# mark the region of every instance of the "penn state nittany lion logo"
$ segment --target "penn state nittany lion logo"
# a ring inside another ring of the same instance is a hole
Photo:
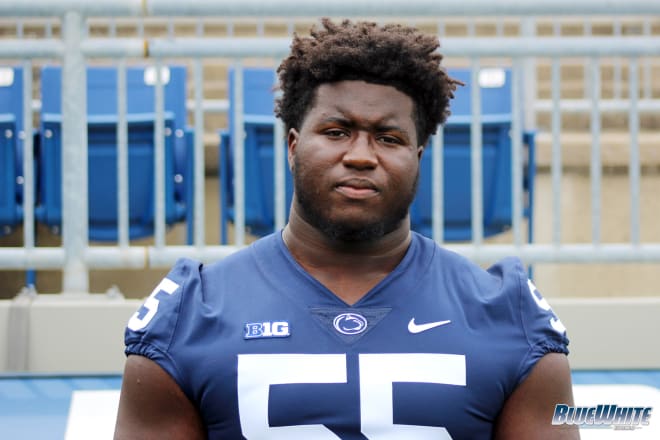
[[[361,333],[366,330],[368,323],[365,317],[356,313],[342,313],[334,318],[333,323],[334,328],[339,332],[346,335],[353,335]]]

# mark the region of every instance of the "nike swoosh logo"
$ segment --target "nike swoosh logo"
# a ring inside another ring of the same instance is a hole
[[[445,325],[450,323],[451,321],[449,320],[432,322],[423,324],[415,324],[415,318],[413,317],[408,324],[408,328],[409,332],[415,334],[423,332],[427,330]]]

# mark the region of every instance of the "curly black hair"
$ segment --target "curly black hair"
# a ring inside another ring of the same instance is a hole
[[[299,129],[305,116],[312,105],[317,87],[322,84],[346,80],[361,80],[371,83],[392,86],[411,97],[415,105],[415,121],[419,145],[425,145],[431,135],[435,133],[438,125],[444,123],[449,114],[449,101],[460,82],[450,77],[441,65],[442,55],[436,51],[440,45],[437,37],[424,34],[415,28],[394,24],[381,25],[371,22],[353,22],[344,19],[339,25],[324,17],[321,21],[322,28],[311,28],[310,37],[302,38],[294,36],[290,54],[278,67],[279,85],[283,95],[276,101],[275,114],[283,120],[287,130],[292,128]]]

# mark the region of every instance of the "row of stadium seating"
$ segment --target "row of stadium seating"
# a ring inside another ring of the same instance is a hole
[[[117,180],[117,69],[113,67],[88,67],[87,72],[88,157],[89,239],[99,241],[117,241]],[[126,70],[128,146],[129,211],[129,238],[134,239],[152,235],[154,222],[154,139],[156,116],[154,112],[155,72],[154,68],[130,67]],[[41,69],[41,102],[40,125],[33,135],[35,150],[36,196],[35,219],[57,231],[62,221],[62,96],[61,92],[62,74],[60,66],[46,66]],[[165,161],[166,223],[171,224],[184,220],[191,210],[192,190],[189,179],[192,174],[193,133],[186,125],[186,72],[183,66],[169,66],[161,71],[164,88]],[[0,88],[0,122],[4,135],[0,143],[2,158],[2,178],[0,202],[0,224],[5,232],[22,222],[23,141],[32,130],[23,121],[23,100],[22,67],[3,69],[5,86]]]
[[[512,225],[512,173],[511,164],[512,144],[511,140],[512,116],[511,73],[509,69],[482,69],[479,76],[481,100],[483,200],[483,235],[487,237],[506,231]],[[245,183],[245,221],[254,235],[263,235],[273,230],[274,221],[274,92],[275,72],[269,68],[250,68],[243,71],[243,103]],[[471,73],[469,69],[451,69],[448,74],[466,84],[456,91],[451,107],[451,115],[443,129],[443,170],[444,240],[449,241],[466,241],[472,239],[471,212],[471,168],[470,157],[472,109],[471,100]],[[220,161],[221,227],[221,240],[227,241],[226,225],[234,219],[233,139],[235,139],[233,119],[234,87],[234,70],[229,71],[229,129],[221,131]],[[432,187],[432,173],[433,151],[429,144],[422,157],[421,170],[417,196],[411,207],[411,222],[414,230],[431,237],[433,220]],[[527,164],[523,172],[524,214],[528,219],[528,241],[533,239],[532,223],[534,182],[534,133],[521,133],[526,150]],[[293,188],[291,176],[286,173],[286,205],[288,210],[292,196]]]
[[[87,67],[89,239],[97,241],[117,241],[117,69],[113,67]],[[274,70],[267,68],[250,68],[243,71],[245,186],[245,223],[253,235],[263,235],[274,230]],[[483,69],[479,75],[481,102],[484,236],[488,237],[506,230],[512,225],[511,134],[512,124],[511,71],[504,69]],[[154,134],[155,130],[154,95],[155,70],[151,67],[129,67],[126,72],[127,104],[129,200],[129,238],[133,239],[152,236],[154,227]],[[470,139],[472,114],[470,69],[453,69],[449,74],[467,84],[458,90],[452,104],[452,114],[443,130],[444,159],[443,176],[444,216],[444,240],[463,241],[472,239]],[[192,238],[193,164],[193,133],[186,123],[186,71],[184,66],[167,66],[161,71],[164,90],[166,223],[170,225],[185,220],[188,225],[188,242]],[[41,102],[40,126],[35,135],[35,171],[37,176],[35,218],[57,231],[62,221],[61,167],[62,136],[61,67],[47,66],[41,69]],[[0,224],[6,232],[22,222],[22,162],[23,140],[27,132],[23,122],[22,73],[20,66],[9,69],[12,80],[0,87],[0,126],[5,134],[0,141],[3,168],[0,189]],[[234,135],[233,112],[235,103],[233,69],[229,75],[229,129],[220,131],[220,187],[221,239],[227,243],[227,224],[234,220],[234,188],[233,167]],[[432,236],[432,150],[429,146],[423,156],[418,194],[411,208],[412,228],[428,236]],[[524,213],[528,218],[528,241],[532,240],[532,229],[534,166],[534,133],[521,134],[526,149],[527,165],[523,171]],[[286,172],[286,205],[288,209],[292,195],[291,175]]]

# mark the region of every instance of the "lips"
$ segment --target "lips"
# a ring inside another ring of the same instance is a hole
[[[363,199],[373,197],[379,193],[377,186],[370,180],[362,178],[348,178],[350,179],[345,179],[338,183],[335,188],[341,194],[351,199]]]

